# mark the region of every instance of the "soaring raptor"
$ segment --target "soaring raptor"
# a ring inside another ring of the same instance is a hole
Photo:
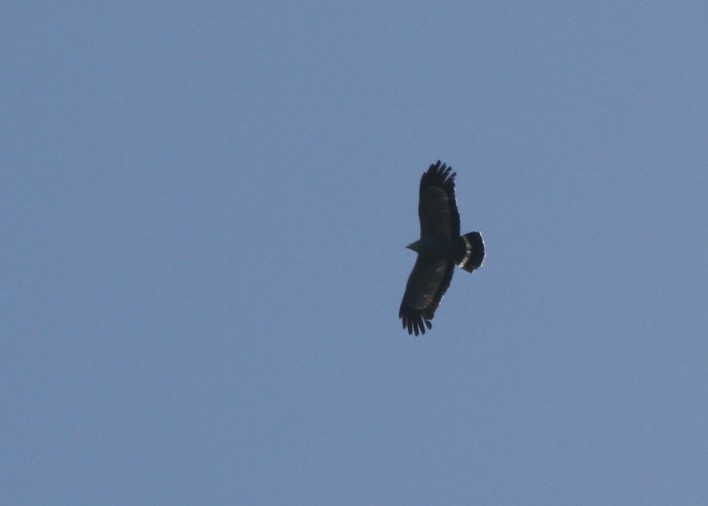
[[[420,239],[406,247],[418,253],[416,262],[408,280],[399,312],[403,327],[407,329],[409,334],[419,335],[432,328],[431,321],[443,295],[449,287],[455,264],[470,273],[481,266],[484,258],[484,243],[481,235],[478,231],[460,235],[460,220],[455,198],[454,188],[456,175],[451,168],[437,160],[423,175],[420,182],[419,201]]]

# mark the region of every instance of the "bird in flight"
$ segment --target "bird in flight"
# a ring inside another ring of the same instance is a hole
[[[403,327],[410,334],[418,335],[433,327],[431,321],[443,295],[449,287],[455,264],[471,273],[482,265],[485,253],[483,240],[479,231],[460,235],[460,220],[455,197],[455,173],[446,165],[437,160],[422,176],[420,182],[418,211],[420,223],[420,239],[406,247],[418,253],[417,260],[409,277],[399,312]]]

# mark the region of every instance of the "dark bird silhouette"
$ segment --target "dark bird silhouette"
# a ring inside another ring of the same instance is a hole
[[[479,231],[460,235],[460,219],[455,197],[455,174],[451,168],[437,160],[421,177],[419,195],[420,239],[406,247],[418,253],[416,262],[408,280],[399,312],[403,327],[407,329],[409,334],[419,335],[432,328],[431,321],[437,308],[451,281],[455,264],[471,273],[482,265],[485,253],[483,240]]]

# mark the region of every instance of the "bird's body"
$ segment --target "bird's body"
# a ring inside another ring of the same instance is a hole
[[[481,235],[477,231],[460,236],[460,222],[454,192],[455,173],[451,173],[451,169],[439,161],[431,165],[421,178],[419,198],[419,215],[421,231],[421,238],[407,247],[418,253],[418,258],[409,278],[399,312],[403,326],[411,334],[420,335],[432,327],[431,321],[442,297],[449,286],[455,264],[470,272],[481,266],[484,258],[484,245]]]
[[[427,236],[422,238],[407,246],[407,248],[412,250],[419,254],[426,256],[442,256],[451,259],[454,253],[453,241],[447,238],[436,236]]]

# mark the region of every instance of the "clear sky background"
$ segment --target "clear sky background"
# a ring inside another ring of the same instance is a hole
[[[533,504],[582,505],[708,504],[708,3],[631,1],[594,2],[151,2],[9,2],[0,18],[1,89],[0,284],[2,288],[0,370],[0,494],[7,505]],[[415,255],[403,247],[418,237],[417,194],[420,174],[438,158],[454,167],[463,231],[482,230],[488,250],[485,265],[472,275],[458,269],[428,334],[415,339],[402,330],[396,313]]]

